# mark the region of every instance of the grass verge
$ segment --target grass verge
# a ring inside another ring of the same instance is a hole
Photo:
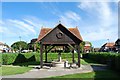
[[[67,75],[62,76],[50,77],[52,78],[92,78],[96,80],[96,79],[103,78],[115,78],[119,79],[120,77],[116,72],[109,70],[105,70],[103,71],[98,71],[86,73],[80,73]],[[58,79],[58,80],[59,80],[60,79]]]
[[[10,75],[21,74],[27,72],[33,68],[28,67],[24,67],[16,66],[4,66],[0,67],[1,69],[2,67],[2,76],[6,75]]]

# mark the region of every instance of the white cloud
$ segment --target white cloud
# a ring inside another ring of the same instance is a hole
[[[24,22],[25,21],[15,20],[9,19],[8,21],[16,27],[26,32],[31,32],[32,34],[36,34],[36,33],[33,26],[30,25]]]
[[[39,37],[37,35],[37,33],[35,29],[39,29],[31,25],[23,20],[13,19],[5,19],[2,21],[0,21],[0,37],[1,35],[0,41],[7,43],[9,45],[13,44],[11,43],[19,40],[19,36],[23,37],[22,38],[22,40],[29,41],[30,41],[31,38]]]
[[[27,23],[23,20],[11,19],[5,19],[2,21],[0,21],[0,33],[2,38],[1,41],[5,41],[6,40],[7,41],[9,39],[13,40],[13,41],[19,38],[18,37],[18,36],[22,36],[22,38],[25,38],[29,36],[36,36],[36,32],[35,29],[37,29],[33,26]]]
[[[70,11],[66,13],[65,12],[65,16],[68,18],[73,20],[77,22],[78,21],[80,20],[80,17],[77,13]]]
[[[111,7],[109,2],[98,2],[100,3],[96,2],[83,2],[79,4],[78,7],[79,8],[84,11],[90,16],[94,16],[96,18],[93,18],[96,23],[88,26],[86,26],[85,31],[86,29],[86,33],[83,33],[83,36],[85,40],[95,41],[97,40],[101,40],[110,39],[111,41],[115,41],[117,38],[117,31],[118,33],[117,28],[118,30],[117,21],[118,18],[117,11],[114,12]]]
[[[8,42],[9,46],[10,45],[17,40],[19,40],[19,36],[23,37],[22,38],[22,40],[24,40],[28,42],[32,39],[35,38],[37,38],[39,34],[39,32],[42,26],[43,27],[53,27],[51,28],[55,27],[54,24],[55,26],[55,21],[54,23],[50,21],[45,21],[33,16],[24,16],[23,18],[19,19],[5,19],[2,21],[0,21],[0,32],[2,39],[0,39],[0,40],[4,42]],[[9,41],[7,40],[10,39]]]
[[[113,15],[113,12],[112,12],[109,4],[111,3],[107,2],[109,3],[105,2],[81,2],[79,6],[78,4],[78,7],[86,12],[91,16],[95,16],[97,20],[98,18],[99,21],[103,21],[100,23],[105,23],[107,27],[108,25],[109,27],[110,22],[111,23]]]
[[[32,26],[39,28],[42,26],[42,22],[44,21],[39,21],[41,20],[33,16],[25,16],[23,19],[25,22]]]
[[[77,25],[81,19],[80,15],[79,15],[76,13],[72,11],[67,11],[69,12],[66,12],[62,15],[58,16],[60,17],[60,22],[61,20],[63,24],[64,24],[68,27],[73,27]]]
[[[37,28],[36,30],[39,29],[39,31],[41,27],[50,27],[54,28],[56,26],[54,26],[57,22],[58,24],[58,21],[50,20],[44,20],[40,18],[33,16],[25,16],[23,20],[33,26]]]
[[[113,8],[112,10],[110,3],[108,2],[81,2],[78,6],[79,9],[80,7],[80,10],[84,11],[85,15],[87,14],[87,17],[83,16],[72,11],[68,11],[64,13],[65,14],[59,16],[61,21],[62,21],[63,24],[68,27],[72,27],[79,26],[79,30],[81,31],[81,34],[84,40],[93,41],[103,40],[110,39],[111,41],[115,41],[117,39],[118,31],[117,19],[118,19],[117,11],[113,10],[114,9],[116,8]],[[116,5],[117,7],[117,4]]]

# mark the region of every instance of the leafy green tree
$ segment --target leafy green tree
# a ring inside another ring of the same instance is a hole
[[[90,45],[92,48],[92,43],[90,41]]]
[[[28,45],[29,49],[35,51],[39,51],[40,49],[40,44],[38,43],[29,43]]]
[[[80,49],[83,54],[85,43],[85,41],[84,41],[80,43]]]
[[[28,44],[24,41],[18,41],[14,43],[11,45],[11,48],[15,51],[20,50],[24,50],[28,49]]]

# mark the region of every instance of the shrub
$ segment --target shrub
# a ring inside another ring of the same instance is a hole
[[[2,55],[2,64],[10,64],[14,62],[18,54],[11,53],[5,54],[7,53],[3,54]]]
[[[26,62],[34,62],[32,61],[40,62],[40,53],[20,53],[22,54],[14,53],[4,53],[6,54],[2,54],[2,59],[3,65],[6,64],[6,65],[10,64],[14,64],[12,63],[16,64]],[[55,60],[53,59],[58,59],[58,53],[47,53],[48,56],[47,57],[48,61]],[[67,59],[71,58],[72,60],[72,53],[61,53],[62,60],[63,59]],[[77,58],[78,54],[77,56],[77,53],[74,53],[74,57]],[[43,60],[45,60],[45,54],[43,54]]]
[[[102,64],[107,64],[109,69],[114,69],[112,70],[120,71],[120,54],[115,53],[117,54],[113,53],[89,53],[88,55],[88,59],[90,59]]]
[[[27,58],[22,54],[18,54],[18,55],[15,60],[13,64],[15,64],[27,62]]]
[[[27,62],[32,62],[36,61],[35,56],[34,54],[33,56],[27,59]]]
[[[116,56],[115,61],[115,69],[120,72],[120,54]]]

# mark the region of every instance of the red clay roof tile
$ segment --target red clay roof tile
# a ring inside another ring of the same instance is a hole
[[[37,40],[37,42],[41,40],[44,36],[50,32],[53,28],[41,28],[41,30]],[[68,28],[68,30],[78,38],[78,39],[83,40],[77,27],[75,28]]]

